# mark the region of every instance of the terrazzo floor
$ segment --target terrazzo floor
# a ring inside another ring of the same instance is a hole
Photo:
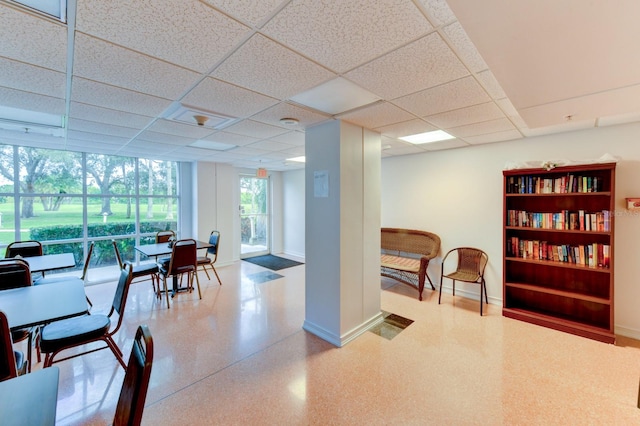
[[[133,284],[129,293],[124,322],[116,338],[127,359],[137,324],[147,323],[154,338],[155,356],[143,420],[144,425],[590,425],[640,425],[640,411],[637,407],[640,372],[640,341],[619,336],[614,346],[502,317],[499,306],[490,305],[484,317],[479,317],[478,302],[445,294],[439,306],[436,292],[425,289],[423,302],[417,300],[416,289],[382,278],[381,307],[386,318],[385,323],[339,349],[304,331],[304,265],[280,270],[277,274],[251,263],[240,261],[218,269],[223,286],[200,273],[203,299],[198,301],[197,292],[177,294],[170,310],[152,294],[150,281]],[[107,425],[112,421],[124,373],[110,351],[104,350],[55,364],[61,369],[56,422],[60,425]],[[86,287],[94,306],[92,312],[108,311],[116,282]]]

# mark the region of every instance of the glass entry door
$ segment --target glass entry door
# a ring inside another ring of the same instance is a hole
[[[269,227],[270,221],[268,208],[269,204],[268,178],[258,178],[251,176],[240,176],[240,212],[241,250],[240,257],[244,258],[268,254],[270,253],[269,240],[270,242],[270,231]]]

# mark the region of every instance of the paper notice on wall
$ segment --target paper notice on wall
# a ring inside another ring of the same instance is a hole
[[[324,170],[325,171],[314,171],[314,198],[324,198],[328,197],[329,193],[329,175],[328,171]]]

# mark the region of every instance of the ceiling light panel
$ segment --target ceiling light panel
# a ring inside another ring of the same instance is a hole
[[[434,131],[417,134],[400,137],[399,139],[415,144],[422,144],[436,142],[455,138],[455,136],[449,134],[441,130]]]
[[[347,111],[373,103],[381,99],[380,97],[341,77],[331,80],[304,92],[291,97],[292,101],[332,115],[338,114]]]

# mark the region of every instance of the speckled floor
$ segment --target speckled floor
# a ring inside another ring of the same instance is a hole
[[[490,425],[623,425],[640,424],[640,410],[637,405],[640,370],[640,341],[620,337],[613,346],[501,317],[499,306],[489,306],[487,316],[479,317],[478,302],[443,294],[443,304],[437,305],[437,293],[425,289],[425,301],[418,302],[415,289],[383,278],[382,310],[404,319],[391,318],[391,333],[371,331],[340,349],[302,330],[304,318],[304,265],[273,272],[247,262],[238,262],[234,265],[217,268],[224,285],[209,280],[201,273],[203,300],[198,300],[197,293],[179,293],[169,311],[153,297],[149,281],[133,285],[129,295],[124,324],[116,339],[127,359],[137,324],[146,323],[152,332],[156,353],[143,421],[146,425],[465,425],[477,424]],[[61,425],[110,424],[125,372],[107,349],[57,364],[61,369],[56,422]],[[108,310],[116,283],[87,287],[95,312]]]

